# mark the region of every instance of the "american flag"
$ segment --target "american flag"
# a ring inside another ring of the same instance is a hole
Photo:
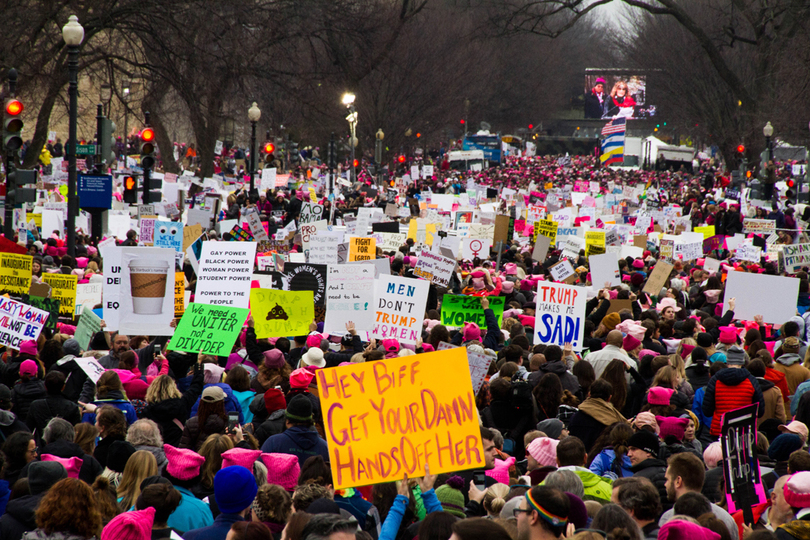
[[[626,129],[626,117],[620,117],[612,120],[607,124],[603,127],[601,134],[605,136],[617,133],[625,133]]]
[[[602,154],[599,159],[603,165],[610,165],[614,163],[622,163],[626,129],[626,117],[620,117],[612,120],[603,128],[601,133],[605,137],[602,143]]]

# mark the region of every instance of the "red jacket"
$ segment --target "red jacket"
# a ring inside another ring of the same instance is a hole
[[[784,402],[786,406],[789,404],[789,398],[790,394],[785,374],[773,368],[768,367],[764,378],[769,381],[773,382],[776,387],[782,392]]]
[[[755,403],[759,403],[758,416],[762,416],[764,412],[764,397],[758,382],[745,368],[729,368],[721,370],[710,379],[706,389],[702,405],[704,416],[713,417],[710,433],[714,436],[719,436],[721,431],[722,417],[725,413]]]

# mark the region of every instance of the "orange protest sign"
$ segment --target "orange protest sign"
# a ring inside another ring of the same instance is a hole
[[[432,474],[483,467],[485,463],[474,394],[470,377],[458,375],[470,373],[466,348],[452,349],[377,362],[361,363],[319,370],[317,376],[334,485],[338,489],[394,481],[402,478],[406,472],[410,477],[423,475],[427,463]]]
[[[348,261],[352,262],[357,261],[362,261],[371,260],[376,258],[376,239],[368,237],[351,237],[349,247],[349,256]]]

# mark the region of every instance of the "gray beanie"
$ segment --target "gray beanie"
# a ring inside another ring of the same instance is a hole
[[[45,492],[59,481],[69,477],[65,468],[61,463],[54,461],[34,461],[28,467],[28,476],[29,488],[31,495],[37,495]]]

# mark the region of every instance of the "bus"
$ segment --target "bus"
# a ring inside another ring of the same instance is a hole
[[[492,134],[488,131],[480,131],[475,134],[467,134],[463,140],[462,149],[466,151],[471,150],[482,150],[486,160],[492,163],[499,164],[502,162],[502,146],[501,139],[499,134]]]

